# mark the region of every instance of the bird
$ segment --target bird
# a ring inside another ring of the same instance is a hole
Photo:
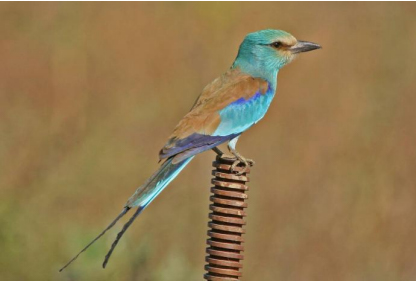
[[[237,159],[232,165],[232,170],[237,174],[243,174],[254,162],[240,154],[236,149],[237,142],[242,133],[250,128],[262,119],[268,110],[277,90],[277,77],[279,70],[292,61],[298,54],[322,48],[319,44],[311,42],[299,40],[284,30],[266,29],[247,34],[240,46],[236,58],[230,68],[223,74],[211,82],[204,88],[191,109],[179,122],[159,153],[159,159],[163,162],[160,167],[144,184],[140,186],[128,200],[120,213],[101,233],[64,266],[59,270],[61,271],[71,264],[82,253],[101,237],[132,209],[136,207],[136,210],[117,235],[103,262],[103,269],[107,264],[110,257],[122,236],[137,217],[190,162],[196,155],[209,150],[214,150],[218,155],[223,153],[216,147],[226,142],[229,152]],[[244,167],[237,171],[237,166]]]

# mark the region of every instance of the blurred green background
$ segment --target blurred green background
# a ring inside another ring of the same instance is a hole
[[[205,85],[228,69],[235,57],[240,43],[247,33],[265,28],[284,29],[300,39],[320,43],[324,49],[302,55],[279,73],[277,96],[264,120],[243,135],[237,148],[246,156],[255,159],[257,163],[251,175],[244,273],[244,280],[361,279],[365,280],[416,279],[416,4],[410,3],[0,3],[0,279],[21,280],[152,280],[203,279],[212,152],[198,156],[140,217],[121,241],[105,271],[101,267],[104,256],[120,227],[121,223],[61,274],[58,269],[107,225],[119,212],[130,195],[158,166],[158,151],[177,122],[189,109]]]

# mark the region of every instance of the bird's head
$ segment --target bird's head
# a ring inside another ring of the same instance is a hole
[[[315,43],[298,40],[293,36],[287,32],[280,30],[267,29],[251,33],[246,36],[240,47],[234,66],[238,66],[249,73],[255,75],[253,72],[272,72],[276,72],[281,68],[292,61],[299,53],[310,51],[321,48],[321,46]]]

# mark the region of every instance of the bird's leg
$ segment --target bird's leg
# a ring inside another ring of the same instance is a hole
[[[223,155],[223,152],[217,147],[215,147],[211,149],[218,155],[221,156]]]
[[[229,151],[238,159],[232,164],[231,169],[231,170],[236,172],[236,175],[241,175],[245,173],[248,169],[248,167],[252,166],[256,163],[253,160],[249,159],[247,159],[237,152],[237,150],[235,149],[239,136],[238,136],[228,142],[228,147]],[[244,165],[243,169],[239,172],[238,173],[235,169],[240,163],[244,164]]]

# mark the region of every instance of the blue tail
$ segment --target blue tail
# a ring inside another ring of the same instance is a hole
[[[166,160],[161,166],[143,185],[138,188],[135,192],[129,199],[126,204],[125,209],[129,209],[133,207],[138,207],[136,211],[133,215],[118,234],[109,251],[107,254],[103,263],[103,268],[105,268],[112,253],[121,238],[130,225],[131,225],[138,215],[150,204],[152,200],[156,198],[163,190],[180,172],[193,158],[193,156],[178,163],[172,163],[173,157]]]
[[[110,225],[103,231],[90,243],[83,249],[60,270],[61,271],[71,264],[83,252],[115,225],[115,223],[129,211],[132,207],[137,207],[136,211],[118,234],[109,251],[107,254],[103,263],[103,268],[105,268],[112,253],[121,238],[125,232],[137,217],[151,202],[155,198],[159,195],[162,191],[180,172],[193,158],[193,156],[178,163],[172,163],[173,156],[166,160],[161,166],[158,171],[154,174],[141,186],[134,193],[127,202],[125,207],[122,211]]]
[[[173,157],[166,160],[161,166],[158,171],[151,176],[144,184],[137,189],[127,202],[126,207],[132,208],[134,207],[138,207],[142,210],[148,206],[153,199],[159,195],[162,191],[182,170],[193,158],[193,156],[178,163],[172,164]]]

